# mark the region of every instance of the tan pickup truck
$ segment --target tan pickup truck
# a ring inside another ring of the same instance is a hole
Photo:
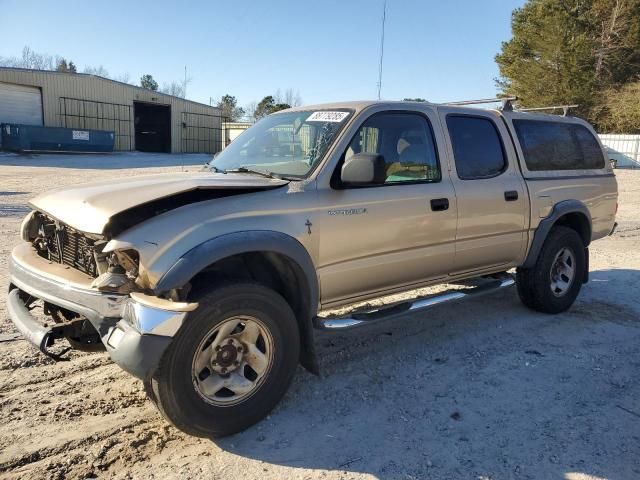
[[[140,176],[50,192],[36,197],[20,231],[24,241],[12,251],[8,311],[17,328],[45,354],[59,356],[58,340],[82,350],[105,349],[116,364],[144,381],[150,398],[173,425],[195,436],[219,436],[239,431],[262,419],[285,394],[299,362],[314,373],[318,371],[313,342],[314,328],[339,331],[517,284],[518,294],[526,306],[545,313],[559,313],[571,307],[588,275],[588,244],[613,232],[618,193],[615,177],[592,126],[577,118],[517,112],[507,106],[497,110],[408,102],[347,102],[290,109],[268,116],[250,128],[211,161],[203,172]],[[424,286],[464,281],[466,287],[340,318],[322,316],[325,310]],[[38,307],[54,319],[44,325],[31,312]]]

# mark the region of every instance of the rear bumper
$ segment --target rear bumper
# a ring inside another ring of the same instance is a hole
[[[9,317],[25,338],[42,352],[51,356],[49,349],[60,336],[55,325],[44,325],[30,313],[28,306],[34,299],[40,299],[79,314],[89,320],[99,335],[112,360],[126,371],[141,379],[147,378],[154,372],[177,330],[186,316],[186,312],[178,312],[151,307],[135,301],[128,295],[102,293],[90,287],[91,278],[58,264],[54,264],[40,257],[26,243],[15,248],[10,259],[10,289],[7,299]]]

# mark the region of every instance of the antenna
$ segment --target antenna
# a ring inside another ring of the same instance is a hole
[[[377,88],[377,97],[379,101],[381,98],[382,74],[383,70],[384,41],[385,33],[386,9],[387,0],[384,0],[382,21],[381,30],[380,53],[379,68]]]

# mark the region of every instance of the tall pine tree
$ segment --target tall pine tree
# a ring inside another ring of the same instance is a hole
[[[501,73],[497,82],[503,93],[518,96],[520,105],[530,107],[578,103],[578,113],[597,124],[608,96],[603,93],[640,78],[640,0],[529,0],[523,7],[515,10],[512,16],[512,39],[502,44],[502,51],[495,57]]]

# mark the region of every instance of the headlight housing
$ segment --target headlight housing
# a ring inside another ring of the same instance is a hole
[[[27,242],[31,242],[37,237],[38,233],[37,228],[38,228],[37,224],[34,220],[36,215],[36,211],[32,209],[24,218],[21,224],[20,231],[20,235],[22,239]]]

